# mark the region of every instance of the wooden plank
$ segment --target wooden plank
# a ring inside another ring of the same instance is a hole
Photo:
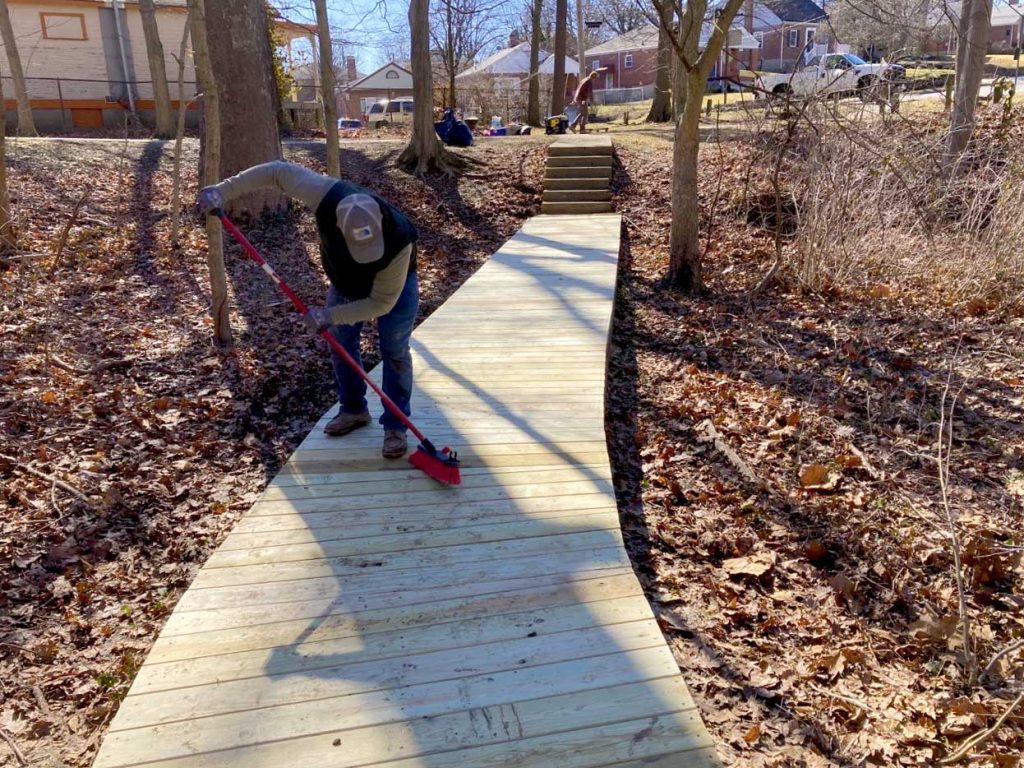
[[[484,525],[453,527],[431,532],[398,533],[364,537],[339,536],[298,543],[277,542],[236,549],[220,549],[207,560],[204,569],[211,569],[309,561],[331,558],[375,555],[487,544],[508,541],[521,542],[530,539],[550,536],[563,531],[576,533],[619,530],[617,510],[604,510],[553,520],[520,520]]]
[[[204,658],[210,656],[271,648],[289,644],[309,630],[311,617],[317,620],[311,639],[324,640],[441,624],[544,608],[588,603],[627,596],[634,597],[643,595],[632,572],[620,571],[603,576],[588,574],[552,574],[517,580],[513,589],[509,583],[489,582],[472,589],[468,596],[437,600],[437,594],[387,607],[353,611],[343,604],[336,605],[339,610],[324,614],[318,602],[307,614],[292,618],[283,618],[277,613],[265,616],[267,623],[211,630],[199,621],[190,627],[175,614],[168,630],[161,635],[147,660],[147,665]],[[190,614],[182,613],[181,617],[188,619]]]
[[[337,731],[339,738],[346,730],[391,722],[417,722],[470,707],[481,709],[548,697],[588,692],[596,694],[609,688],[679,676],[671,652],[663,645],[637,652],[616,651],[598,656],[492,674],[470,676],[392,690],[386,698],[375,692],[331,697],[288,705],[235,712],[206,718],[173,722],[137,730],[120,729],[116,719],[107,739],[132,761],[147,755],[152,759],[166,753],[183,754],[182,750],[206,753],[255,742],[266,744]],[[108,764],[97,760],[94,768]],[[134,763],[114,762],[110,765],[122,765]]]
[[[429,568],[444,568],[455,572],[464,566],[471,568],[480,563],[500,563],[504,560],[540,556],[555,558],[571,552],[597,551],[622,544],[619,530],[575,530],[571,528],[560,529],[553,526],[554,530],[546,535],[526,539],[454,545],[367,554],[323,555],[294,562],[275,562],[246,565],[203,568],[196,577],[193,588],[198,589],[331,577],[337,579],[354,577],[370,570],[382,580],[392,571],[416,571],[427,573]]]
[[[288,652],[280,652],[280,646],[249,651],[239,650],[214,656],[195,657],[183,662],[144,665],[133,684],[132,693],[137,695],[271,675],[310,674],[321,668],[332,668],[339,658],[350,664],[391,659],[408,659],[413,651],[417,655],[444,650],[465,649],[471,656],[474,647],[523,638],[544,638],[550,635],[598,627],[648,620],[652,617],[650,608],[633,593],[622,598],[548,607],[517,613],[503,613],[477,618],[460,617],[453,621],[406,629],[373,633],[363,630],[355,634],[326,637],[317,628],[312,632],[305,630],[291,639]]]
[[[316,619],[316,632],[342,631],[349,626],[366,627],[368,632],[448,621],[459,611],[465,611],[468,618],[480,611],[543,605],[550,594],[569,590],[582,602],[617,593],[620,577],[633,577],[631,567],[621,564],[610,568],[562,570],[539,574],[496,575],[471,582],[358,596],[353,591],[323,599],[309,599],[275,603],[272,612],[259,605],[236,604],[218,608],[174,611],[158,641],[157,649],[166,641],[175,650],[189,645],[198,656],[230,650],[267,647],[266,637],[284,637],[284,644],[290,643]],[[199,649],[192,641],[198,637]]]
[[[276,580],[262,578],[272,566],[249,568],[240,573],[230,570],[208,577],[201,571],[203,582],[195,584],[180,600],[176,611],[219,610],[224,614],[220,617],[204,617],[212,623],[227,620],[229,616],[240,614],[256,621],[269,610],[280,611],[283,604],[299,601],[319,600],[324,608],[342,597],[362,607],[382,604],[390,593],[405,590],[421,592],[421,597],[429,596],[432,589],[441,594],[443,589],[471,590],[472,585],[491,580],[509,580],[528,577],[529,569],[537,566],[537,553],[527,553],[519,556],[461,564],[457,570],[446,564],[383,571],[373,566],[377,558],[367,558],[347,571],[332,566],[331,562],[315,561],[304,570],[296,567],[288,569],[276,568],[276,576],[302,574],[300,578]],[[560,551],[556,563],[545,562],[544,567],[547,574],[631,568],[627,557],[616,546],[611,536],[605,534],[606,546],[600,549],[588,548]],[[224,586],[223,581],[242,581]]]
[[[691,712],[695,707],[679,678],[660,678],[654,680],[611,687],[597,692],[589,691],[460,711],[420,719],[414,728],[406,722],[392,722],[349,729],[336,729],[295,739],[255,746],[250,744],[216,752],[198,753],[191,739],[175,747],[178,754],[185,752],[187,756],[159,755],[157,765],[167,766],[188,765],[187,760],[199,761],[207,768],[216,768],[251,764],[291,766],[297,765],[314,766],[330,765],[336,768],[355,768],[394,758],[407,759],[426,757],[419,765],[431,764],[434,755],[475,747],[506,744],[512,739],[531,738],[621,722],[624,717],[629,720],[671,716],[678,711]]]
[[[664,641],[654,621],[637,621],[629,623],[578,630],[559,635],[557,641],[541,642],[533,637],[480,645],[473,649],[461,648],[416,654],[390,663],[364,662],[348,663],[344,655],[318,660],[321,664],[312,675],[271,675],[220,682],[212,685],[141,694],[130,691],[119,714],[115,731],[183,720],[195,720],[216,715],[326,698],[387,690],[466,677],[497,673],[600,655],[610,650],[627,651],[662,647]],[[287,646],[277,652],[289,653]]]

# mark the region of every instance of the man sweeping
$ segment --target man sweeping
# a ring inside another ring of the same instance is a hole
[[[302,319],[314,333],[327,328],[360,366],[360,337],[363,324],[377,317],[385,392],[408,417],[413,380],[412,360],[409,343],[418,307],[418,282],[416,272],[416,228],[398,209],[366,189],[341,180],[324,176],[296,164],[280,161],[254,166],[218,184],[202,189],[199,195],[200,212],[205,215],[223,209],[228,202],[262,188],[273,187],[314,210],[320,238],[321,263],[330,283],[324,308],[311,308]],[[324,427],[329,436],[342,436],[369,424],[365,382],[336,354],[332,353],[333,371],[340,405],[338,414]],[[382,454],[387,459],[401,458],[407,451],[406,427],[386,409],[379,420],[385,431]]]

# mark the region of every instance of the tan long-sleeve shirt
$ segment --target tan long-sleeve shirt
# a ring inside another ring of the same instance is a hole
[[[315,172],[302,166],[284,161],[274,161],[250,168],[215,185],[227,202],[263,188],[274,187],[290,197],[302,203],[315,212],[326,195],[336,183],[336,179]],[[408,246],[384,269],[376,275],[369,295],[365,298],[332,307],[330,311],[331,322],[336,325],[346,325],[369,320],[387,313],[395,306],[403,290],[409,271],[412,246]]]

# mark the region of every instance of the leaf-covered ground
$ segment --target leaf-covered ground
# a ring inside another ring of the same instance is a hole
[[[609,391],[609,434],[626,534],[642,580],[726,764],[738,766],[932,766],[967,737],[995,723],[1022,688],[1024,651],[1017,649],[998,659],[980,685],[969,685],[961,671],[964,659],[952,551],[935,459],[939,424],[955,397],[949,502],[962,539],[971,643],[982,665],[1024,636],[1024,587],[1021,532],[1024,473],[1024,322],[1018,313],[949,299],[942,285],[906,287],[867,280],[821,294],[779,286],[748,296],[774,259],[773,235],[720,205],[708,241],[709,296],[691,300],[664,287],[670,182],[667,144],[652,139],[622,142],[614,185],[626,226]],[[748,182],[749,146],[702,147],[701,210],[704,225],[711,221],[712,201],[733,198]],[[1024,709],[1018,709],[966,765],[1018,766],[1024,744]]]
[[[9,179],[22,249],[0,272],[0,730],[0,764],[16,764],[12,743],[32,766],[88,766],[108,721],[169,612],[201,563],[333,400],[326,352],[302,327],[273,285],[232,247],[227,257],[235,347],[225,356],[211,348],[204,234],[189,213],[180,250],[168,247],[172,146],[154,142],[9,140]],[[415,180],[393,169],[399,142],[345,143],[342,155],[343,174],[403,207],[420,230],[421,315],[429,314],[538,208],[544,145],[512,140],[467,151],[482,162],[460,179]],[[325,289],[310,214],[296,212],[264,223],[252,233],[253,241],[303,297],[318,302]],[[296,143],[287,147],[287,157],[322,170],[322,149]],[[190,140],[183,156],[186,202],[196,193],[196,146]],[[89,190],[56,268],[52,255],[71,212]]]

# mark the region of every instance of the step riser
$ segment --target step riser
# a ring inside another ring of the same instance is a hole
[[[607,188],[608,184],[607,180],[600,178],[550,178],[545,181],[545,189],[554,190],[603,190]]]
[[[560,167],[602,167],[610,169],[612,165],[612,158],[609,156],[572,156],[549,156],[547,159],[547,168]]]
[[[549,156],[612,156],[612,146],[578,146],[574,145],[566,146],[559,146],[552,144],[548,150]]]
[[[604,190],[573,190],[569,191],[555,190],[546,190],[543,196],[543,202],[578,202],[590,201],[594,202],[611,200],[611,195],[610,191]]]
[[[610,169],[598,167],[550,167],[546,169],[545,176],[546,179],[560,178],[564,179],[581,178],[610,180]]]
[[[611,202],[578,202],[574,203],[560,202],[544,202],[542,205],[542,213],[555,215],[564,214],[581,214],[604,213],[612,212],[613,208]]]

